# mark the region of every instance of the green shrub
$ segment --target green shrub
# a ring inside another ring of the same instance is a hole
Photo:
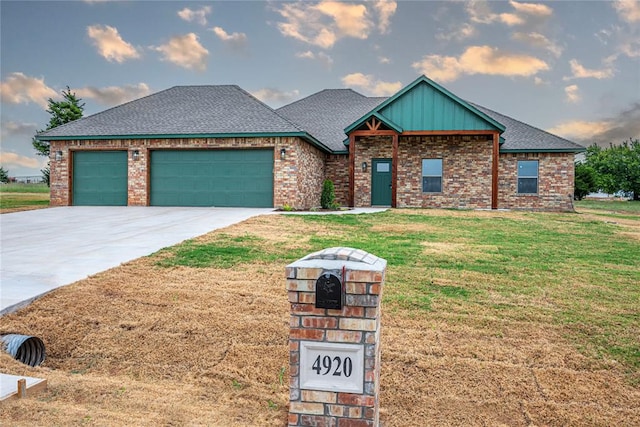
[[[320,203],[323,209],[334,209],[336,205],[335,196],[335,191],[333,182],[330,180],[325,180],[323,184]]]

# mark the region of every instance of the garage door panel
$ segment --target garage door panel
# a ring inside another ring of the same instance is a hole
[[[73,154],[73,205],[102,206],[127,206],[127,151],[78,151]]]
[[[211,150],[155,151],[151,153],[151,204],[157,206],[168,206],[273,207],[273,150]]]

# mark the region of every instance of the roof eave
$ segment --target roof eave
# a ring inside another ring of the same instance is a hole
[[[545,148],[529,149],[500,149],[500,153],[577,153],[586,151],[586,148],[580,147],[582,148],[551,148],[543,149]]]

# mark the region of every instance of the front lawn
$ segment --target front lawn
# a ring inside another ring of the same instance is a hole
[[[0,184],[0,213],[4,213],[15,212],[25,210],[37,209],[49,206],[49,187],[45,184],[25,184],[11,183],[9,184]]]
[[[0,318],[0,331],[27,332],[44,339],[49,357],[42,368],[28,368],[0,354],[0,371],[49,378],[49,391],[34,398],[0,405],[0,419],[16,425],[129,424],[257,426],[286,424],[288,397],[288,306],[283,267],[308,253],[331,246],[354,246],[389,260],[383,298],[381,406],[384,426],[461,425],[640,425],[640,215],[628,210],[620,217],[588,213],[569,214],[424,210],[406,210],[367,215],[271,215],[259,217],[200,237],[52,292],[18,313]]]

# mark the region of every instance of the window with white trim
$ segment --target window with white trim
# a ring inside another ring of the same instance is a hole
[[[442,184],[443,164],[442,159],[422,159],[422,191],[425,193],[437,193],[442,192]]]
[[[517,192],[520,194],[538,194],[538,174],[539,160],[522,160],[518,162],[518,185]]]

